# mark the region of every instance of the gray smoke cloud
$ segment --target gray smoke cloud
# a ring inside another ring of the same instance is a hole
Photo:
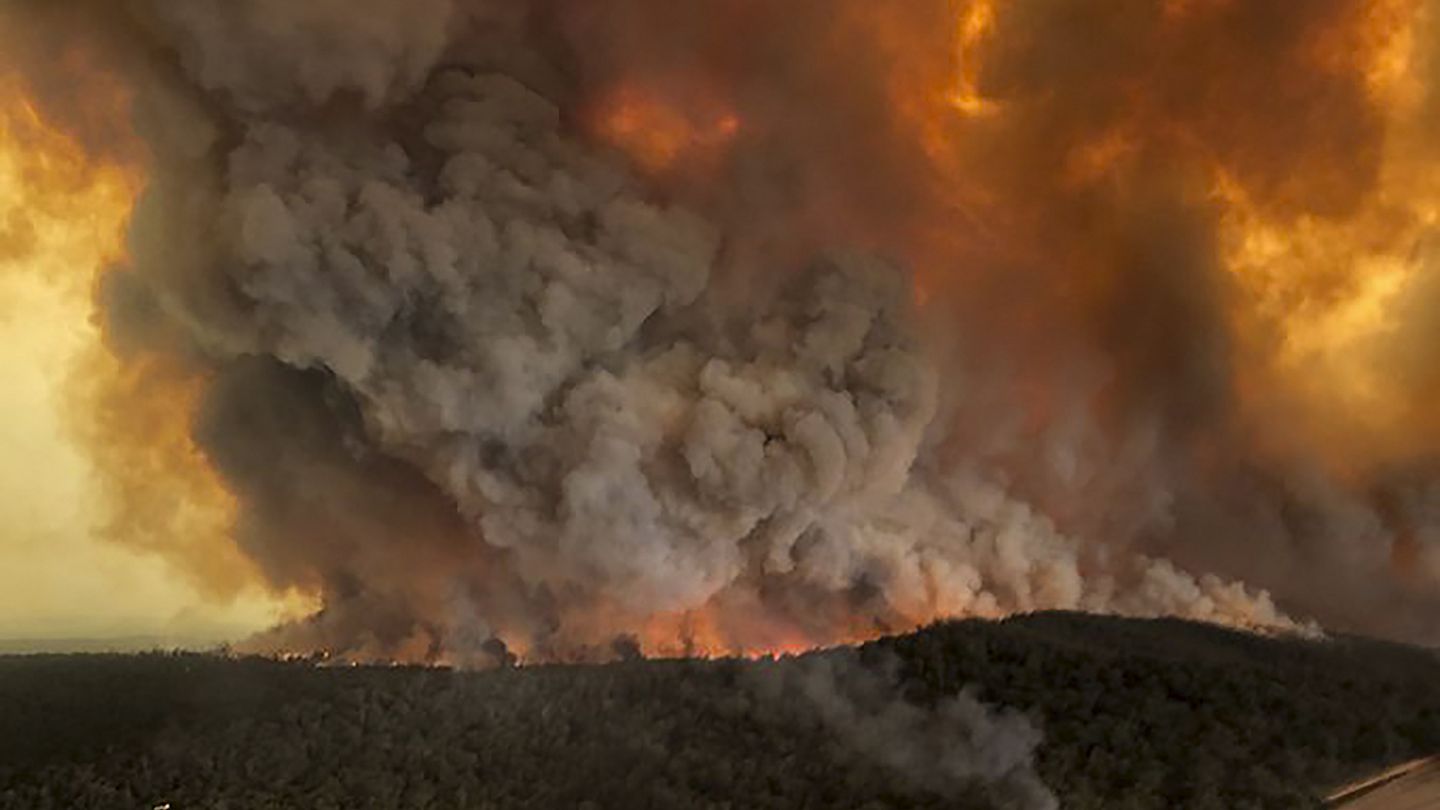
[[[455,9],[452,0],[420,0],[404,3],[376,0],[289,3],[277,0],[231,3],[220,0],[193,2],[162,2],[133,4],[159,21],[184,65],[190,80],[205,90],[224,94],[227,102],[247,113],[321,105],[340,94],[353,94],[371,110],[407,96],[422,85],[447,46]]]
[[[101,288],[102,319],[115,352],[173,357],[205,382],[193,434],[240,503],[235,540],[273,586],[321,593],[323,613],[255,641],[262,648],[326,648],[342,656],[489,663],[507,648],[533,660],[602,657],[616,637],[637,636],[651,652],[746,650],[874,636],[950,615],[995,615],[1053,608],[1192,618],[1266,630],[1309,631],[1305,616],[1417,638],[1435,594],[1434,488],[1423,464],[1404,468],[1360,495],[1328,479],[1304,459],[1247,458],[1235,417],[1224,303],[1230,291],[1214,266],[1214,214],[1169,177],[1130,184],[1056,196],[1059,156],[1039,130],[1081,141],[1137,66],[1103,61],[1067,78],[1078,96],[1039,92],[1054,26],[1035,8],[1013,21],[1031,33],[994,53],[1001,88],[1024,104],[1012,130],[969,136],[962,146],[993,157],[978,179],[1052,242],[1038,271],[987,245],[987,223],[954,211],[955,275],[954,307],[916,309],[915,250],[910,212],[938,208],[882,74],[866,70],[903,60],[870,28],[822,22],[865,17],[861,4],[803,2],[771,8],[711,0],[675,9],[629,0],[603,16],[569,2],[131,2],[107,13],[126,18],[119,46],[137,89],[137,127],[153,155],[149,187],[134,216],[131,257]],[[597,138],[588,118],[613,83],[638,76],[696,91],[723,84],[744,126],[723,169],[700,176],[647,174]],[[1397,530],[1411,538],[1423,576],[1395,597],[1388,562]],[[919,46],[945,12],[939,3],[894,15]],[[754,59],[739,59],[710,29],[753,31]],[[1104,268],[1098,292],[1068,284],[1069,260],[1082,271]],[[1119,41],[1162,23],[1148,13],[1104,36]],[[1262,165],[1246,163],[1278,195],[1291,192]],[[1342,107],[1360,102],[1324,86],[1315,93]],[[1154,105],[1210,123],[1175,98]],[[1283,72],[1257,52],[1257,72]]]
[[[838,745],[864,761],[876,763],[893,775],[904,789],[934,793],[952,800],[974,799],[977,790],[990,805],[1011,810],[1057,810],[1059,803],[1035,770],[1034,754],[1043,736],[1024,714],[990,707],[978,701],[970,689],[941,700],[933,707],[923,708],[906,700],[898,683],[896,658],[865,663],[853,651],[834,651],[793,660],[761,662],[746,672],[746,680],[755,693],[776,712],[789,713],[801,706],[813,711]]]

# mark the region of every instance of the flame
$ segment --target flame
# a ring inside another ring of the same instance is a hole
[[[46,440],[46,454],[59,458],[78,450],[101,491],[83,496],[101,501],[101,508],[84,508],[78,519],[88,521],[99,511],[107,514],[92,531],[127,548],[179,557],[201,592],[231,600],[255,582],[255,571],[229,538],[237,506],[188,434],[204,380],[154,355],[118,357],[109,349],[93,308],[93,293],[106,271],[126,261],[129,217],[146,181],[138,143],[105,143],[106,153],[90,153],[79,139],[49,119],[18,74],[0,76],[0,317],[16,317],[34,345],[47,348],[35,361],[50,364],[46,407],[62,416],[54,437]],[[103,118],[115,132],[125,132],[131,98],[115,76],[82,64],[84,56],[68,53],[59,57],[88,78],[86,124]],[[269,620],[273,606],[231,604],[226,621],[257,613]],[[22,312],[8,312],[21,300],[46,302],[44,316],[29,318]],[[63,475],[46,468],[47,458],[28,459],[39,475]]]
[[[1006,285],[1005,273],[1036,273],[1041,283],[1016,284],[1020,299],[1053,282],[1055,298],[1018,305],[993,343],[1015,351],[1012,392],[1028,437],[1064,417],[1053,357],[1040,357],[1058,335],[1088,336],[1117,281],[1113,237],[1129,226],[1106,221],[1152,174],[1199,193],[1198,216],[1211,214],[1225,285],[1224,324],[1235,350],[1243,422],[1290,445],[1314,446],[1337,465],[1378,461],[1440,438],[1440,423],[1426,409],[1440,379],[1408,352],[1413,303],[1432,274],[1427,265],[1440,208],[1423,44],[1435,40],[1420,0],[1352,0],[1309,15],[1321,19],[1296,61],[1257,62],[1277,69],[1279,84],[1304,69],[1297,95],[1305,109],[1314,76],[1354,78],[1380,116],[1377,173],[1363,190],[1329,188],[1326,161],[1302,161],[1264,178],[1278,145],[1226,142],[1232,128],[1244,137],[1279,119],[1270,109],[1234,128],[1226,115],[1249,107],[1247,76],[1199,77],[1163,63],[1169,46],[1207,37],[1198,55],[1219,69],[1248,64],[1224,40],[1226,17],[1246,0],[1168,0],[1135,10],[1146,19],[1106,36],[1135,36],[1146,57],[1093,67],[1105,90],[1063,109],[1042,85],[1071,60],[1108,61],[1084,49],[1004,74],[1007,36],[1025,37],[1010,13],[1023,4],[987,0],[899,4],[838,0],[821,48],[867,57],[808,80],[820,96],[851,79],[875,80],[891,109],[857,113],[870,152],[840,158],[895,170],[903,195],[839,159],[793,181],[823,189],[822,238],[879,242],[914,265],[913,303],[937,315],[980,284]],[[216,591],[232,592],[252,575],[228,538],[237,507],[187,433],[206,380],[192,370],[150,355],[116,360],[89,318],[88,293],[107,266],[124,261],[126,220],[144,181],[143,167],[92,155],[53,125],[12,76],[0,86],[0,273],[66,291],[65,329],[82,335],[73,390],[79,435],[113,491],[116,509],[109,533],[133,546],[178,555]],[[742,87],[726,88],[722,78],[746,60],[697,58],[696,75],[626,75],[599,94],[584,123],[653,180],[709,180],[742,140],[759,142],[783,126]],[[565,625],[599,646],[618,628],[637,628],[638,645],[648,655],[774,655],[865,639],[980,609],[933,593],[882,621],[841,607],[818,628],[760,604],[738,604],[725,595],[687,611],[642,618],[603,605]],[[123,110],[126,93],[98,77],[90,103]],[[848,218],[833,199],[855,189],[882,201]],[[766,20],[763,4],[732,4],[735,18]],[[825,135],[797,129],[790,136],[825,152]],[[1320,104],[1309,130],[1325,130],[1330,108]],[[1414,565],[1409,540],[1396,545],[1400,565]],[[520,658],[546,654],[516,645]],[[882,206],[902,211],[871,217]]]
[[[92,162],[77,142],[47,124],[26,93],[18,76],[0,76],[0,180],[0,259],[7,274],[27,273],[40,282],[61,284],[72,289],[88,289],[101,268],[122,257],[129,212],[140,187],[139,174],[118,164]]]
[[[1115,60],[1082,47],[1044,60],[1047,26],[1080,21],[1040,14],[1040,32],[1013,25],[1014,37],[1037,36],[1008,53],[1012,21],[1035,15],[1034,7],[999,0],[947,0],[930,4],[834,3],[834,30],[823,35],[841,53],[864,54],[857,62],[886,72],[877,78],[889,97],[875,165],[908,170],[912,153],[924,163],[924,180],[900,181],[911,195],[906,211],[876,240],[914,267],[912,296],[917,307],[941,315],[947,307],[968,317],[991,315],[960,309],[983,285],[1005,285],[1004,273],[1030,273],[1060,289],[996,316],[1024,436],[1043,436],[1075,398],[1102,415],[1117,394],[1070,395],[1056,390],[1072,356],[1050,348],[1056,335],[1091,335],[1100,318],[1129,317],[1103,308],[1130,281],[1113,268],[1134,223],[1107,221],[1144,208],[1153,182],[1159,199],[1183,208],[1215,252],[1241,432],[1263,446],[1241,450],[1316,453],[1338,471],[1414,451],[1413,444],[1440,441],[1440,421],[1428,415],[1429,394],[1440,394],[1440,375],[1396,371],[1409,346],[1410,307],[1430,274],[1427,263],[1440,224],[1440,179],[1423,44],[1435,41],[1426,5],[1417,0],[1354,0],[1296,14],[1302,33],[1278,39],[1295,53],[1227,51],[1235,26],[1253,35],[1277,15],[1248,16],[1244,0],[1166,0],[1104,35],[1154,39],[1133,43],[1147,58]],[[832,643],[866,640],[952,615],[983,613],[983,606],[948,603],[943,593],[908,608],[882,625],[857,613],[833,616],[824,627],[805,627],[759,607],[716,600],[697,609],[648,618],[637,636],[642,651],[654,656],[791,654]],[[630,79],[603,105],[598,132],[651,174],[698,173],[738,135],[746,112],[717,112],[707,99],[749,97],[715,88],[708,76],[684,92],[662,93]],[[1275,72],[1259,80],[1284,86],[1269,99],[1315,116],[1297,131],[1320,143],[1264,141],[1286,113],[1246,95],[1273,91],[1253,87],[1249,66]],[[1379,149],[1374,177],[1364,174],[1370,154],[1355,154],[1353,167],[1326,135],[1337,117],[1372,111],[1379,117],[1373,130],[1359,127],[1356,147]],[[1076,85],[1094,96],[1057,101],[1040,70],[1094,69],[1094,85]],[[827,238],[866,240],[864,216],[823,218]],[[771,133],[763,111],[746,121],[758,144]],[[1192,53],[1223,76],[1198,73],[1174,53]],[[862,172],[837,164],[836,197]],[[1197,458],[1231,438],[1204,436],[1194,440]],[[634,625],[601,612],[597,627]],[[1238,605],[1229,620],[1251,626]],[[721,58],[714,72],[735,69]]]
[[[918,309],[939,310],[961,302],[978,285],[1004,283],[986,273],[1038,271],[1065,289],[1056,299],[1019,310],[1028,320],[1004,323],[1005,342],[1022,348],[1055,340],[1052,335],[1093,332],[1096,301],[1114,293],[1106,222],[1074,233],[1052,234],[1055,212],[1103,211],[1109,195],[1123,195],[1136,180],[1173,172],[1177,186],[1194,182],[1214,207],[1219,264],[1234,288],[1224,314],[1236,347],[1243,416],[1259,428],[1282,420],[1286,443],[1312,445],[1342,430],[1352,438],[1326,450],[1341,459],[1381,434],[1391,439],[1413,434],[1415,392],[1389,379],[1390,368],[1378,360],[1398,333],[1399,309],[1423,271],[1423,242],[1440,208],[1439,184],[1425,150],[1420,49],[1424,17],[1416,0],[1356,0],[1355,11],[1324,20],[1296,66],[1284,61],[1277,70],[1302,69],[1325,76],[1358,76],[1370,102],[1384,111],[1388,139],[1376,188],[1350,209],[1315,198],[1313,212],[1277,204],[1274,197],[1329,193],[1321,180],[1280,178],[1281,192],[1259,187],[1248,145],[1223,144],[1225,104],[1244,104],[1234,85],[1218,84],[1216,108],[1170,97],[1188,77],[1141,65],[1117,78],[1127,86],[1101,100],[1114,107],[1073,114],[1083,124],[1054,134],[1036,131],[1052,98],[1010,97],[1004,81],[987,81],[992,59],[1004,61],[1009,13],[1022,5],[994,0],[951,0],[933,4],[836,3],[834,41],[864,52],[866,66],[882,65],[890,109],[884,145],[923,156],[929,176],[911,186],[915,202],[888,247],[914,267],[912,298]],[[767,611],[718,602],[645,621],[637,639],[647,655],[780,655],[909,629],[950,615],[978,613],[976,605],[947,603],[941,594],[882,627],[855,614],[818,628],[793,625]],[[630,80],[604,106],[599,131],[650,173],[693,171],[739,131],[713,125],[712,106],[688,100],[727,96],[700,80],[687,93],[657,94]],[[1026,436],[1041,436],[1062,413],[1053,358],[1021,352],[1005,358]],[[1164,57],[1168,38],[1217,37],[1225,32],[1224,19],[1244,0],[1166,0],[1145,32],[1163,40],[1145,45]],[[1038,165],[1050,175],[1032,178],[1003,161],[1049,149],[1060,159]],[[1006,139],[1035,138],[1008,155]],[[754,136],[766,138],[765,116],[756,114]],[[1108,404],[1099,393],[1087,404],[1099,412]],[[874,156],[880,165],[893,165],[891,154]]]
[[[689,106],[673,103],[661,95],[635,85],[623,85],[601,106],[597,128],[600,137],[629,156],[641,170],[649,174],[661,174],[678,166],[713,159],[735,140],[741,129],[740,119],[732,112],[715,103],[693,102]]]
[[[1248,371],[1247,393],[1260,396],[1254,408],[1285,411],[1289,429],[1323,439],[1319,448],[1339,469],[1410,451],[1418,439],[1433,440],[1437,434],[1425,414],[1417,412],[1418,393],[1393,362],[1403,340],[1407,302],[1425,279],[1429,240],[1440,222],[1440,175],[1430,148],[1421,63],[1415,44],[1428,19],[1412,0],[1375,0],[1367,5],[1348,46],[1326,42],[1319,47],[1322,62],[1359,52],[1368,55],[1361,66],[1372,101],[1383,114],[1387,134],[1374,187],[1354,208],[1337,215],[1309,214],[1289,216],[1258,203],[1222,166],[1215,169],[1215,196],[1222,209],[1220,241],[1224,263],[1243,294],[1236,316],[1238,333],[1258,359]]]
[[[1281,192],[1303,194],[1314,209],[1297,213],[1248,184],[1236,159],[1210,148],[1195,121],[1173,120],[1139,84],[1125,95],[1130,108],[1098,111],[1095,119],[1109,124],[1063,145],[1054,187],[1077,195],[1116,181],[1147,151],[1163,151],[1176,167],[1193,160],[1207,173],[1217,214],[1220,260],[1237,293],[1227,313],[1241,357],[1238,377],[1250,418],[1296,441],[1324,440],[1337,468],[1342,458],[1376,460],[1399,451],[1419,434],[1440,439],[1440,424],[1427,426],[1411,382],[1398,378],[1390,360],[1403,351],[1405,308],[1425,276],[1429,240],[1440,216],[1440,177],[1428,134],[1432,129],[1421,43],[1433,39],[1427,6],[1416,0],[1363,0],[1319,32],[1308,46],[1306,69],[1322,75],[1359,75],[1386,132],[1375,185],[1350,209],[1334,210],[1323,178],[1297,178]],[[986,247],[1021,264],[1065,263],[1073,256],[1047,256],[1030,233],[1036,226],[1025,200],[1008,199],[983,183],[985,152],[975,152],[1012,111],[1002,100],[983,95],[986,45],[1004,41],[1004,14],[1013,7],[994,0],[957,0],[951,3],[953,59],[938,60],[915,46],[915,29],[904,16],[869,6],[856,12],[891,57],[893,103],[931,164],[939,204],[919,213],[904,250],[916,269],[914,299],[927,307],[948,290],[962,292],[976,279],[954,266],[977,236],[990,241]],[[1159,11],[1167,26],[1182,26],[1208,14],[1224,13],[1234,0],[1168,0]],[[1100,275],[1087,269],[1064,279],[1080,293],[1097,283]],[[979,225],[954,237],[956,221]]]
[[[983,64],[978,50],[994,32],[996,21],[995,0],[974,0],[961,12],[958,41],[958,84],[950,100],[954,107],[966,116],[979,117],[993,115],[1001,109],[996,101],[984,97],[979,90],[980,80]]]
[[[737,611],[734,606],[712,603],[698,609],[650,617],[637,635],[641,651],[649,658],[760,658],[799,655],[822,647],[862,643],[887,633],[915,629],[920,623],[898,627],[878,628],[855,616],[848,617],[838,625],[821,628],[805,628],[771,612],[758,609]]]

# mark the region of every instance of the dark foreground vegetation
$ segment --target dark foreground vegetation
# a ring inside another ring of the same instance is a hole
[[[318,668],[307,664],[183,655],[0,657],[0,808],[481,808],[774,808],[1039,807],[1050,801],[1025,783],[1030,744],[1018,733],[1032,726],[1042,735],[1033,770],[1065,808],[1277,808],[1318,806],[1318,792],[1369,767],[1440,749],[1440,664],[1433,653],[1363,640],[1275,641],[1177,621],[1135,621],[1047,613],[998,623],[954,622],[846,652],[779,662],[630,662],[601,667],[548,667],[474,674],[407,668]],[[978,728],[960,696],[965,691],[992,707],[984,731],[955,746],[940,737]],[[884,683],[896,706],[876,708],[876,684]]]

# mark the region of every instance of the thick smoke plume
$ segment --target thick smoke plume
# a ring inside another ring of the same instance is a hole
[[[629,637],[653,653],[774,651],[867,637],[945,617],[1058,608],[1188,617],[1264,629],[1295,629],[1314,617],[1331,626],[1432,641],[1440,591],[1435,424],[1422,404],[1432,387],[1434,207],[1416,178],[1430,176],[1429,4],[1402,0],[1049,2],[812,0],[319,2],[135,0],[114,4],[19,4],[4,21],[82,48],[129,87],[149,185],[133,215],[130,256],[97,289],[99,316],[121,366],[162,369],[196,392],[189,433],[235,500],[231,541],[271,587],[319,594],[324,610],[255,643],[365,657],[483,663],[513,653],[529,659],[595,658]],[[47,113],[87,138],[97,127],[37,53],[20,61]],[[192,539],[174,545],[208,579]]]

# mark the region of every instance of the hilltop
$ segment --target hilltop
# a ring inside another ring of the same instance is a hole
[[[418,668],[330,668],[253,658],[234,659],[192,654],[0,656],[0,807],[313,807],[866,808],[979,807],[1156,808],[1315,808],[1329,789],[1369,769],[1440,750],[1440,660],[1431,651],[1355,638],[1268,638],[1177,620],[1131,620],[1069,614],[1037,614],[998,622],[953,621],[859,647],[769,661],[629,661],[603,666],[554,666],[470,673]]]

